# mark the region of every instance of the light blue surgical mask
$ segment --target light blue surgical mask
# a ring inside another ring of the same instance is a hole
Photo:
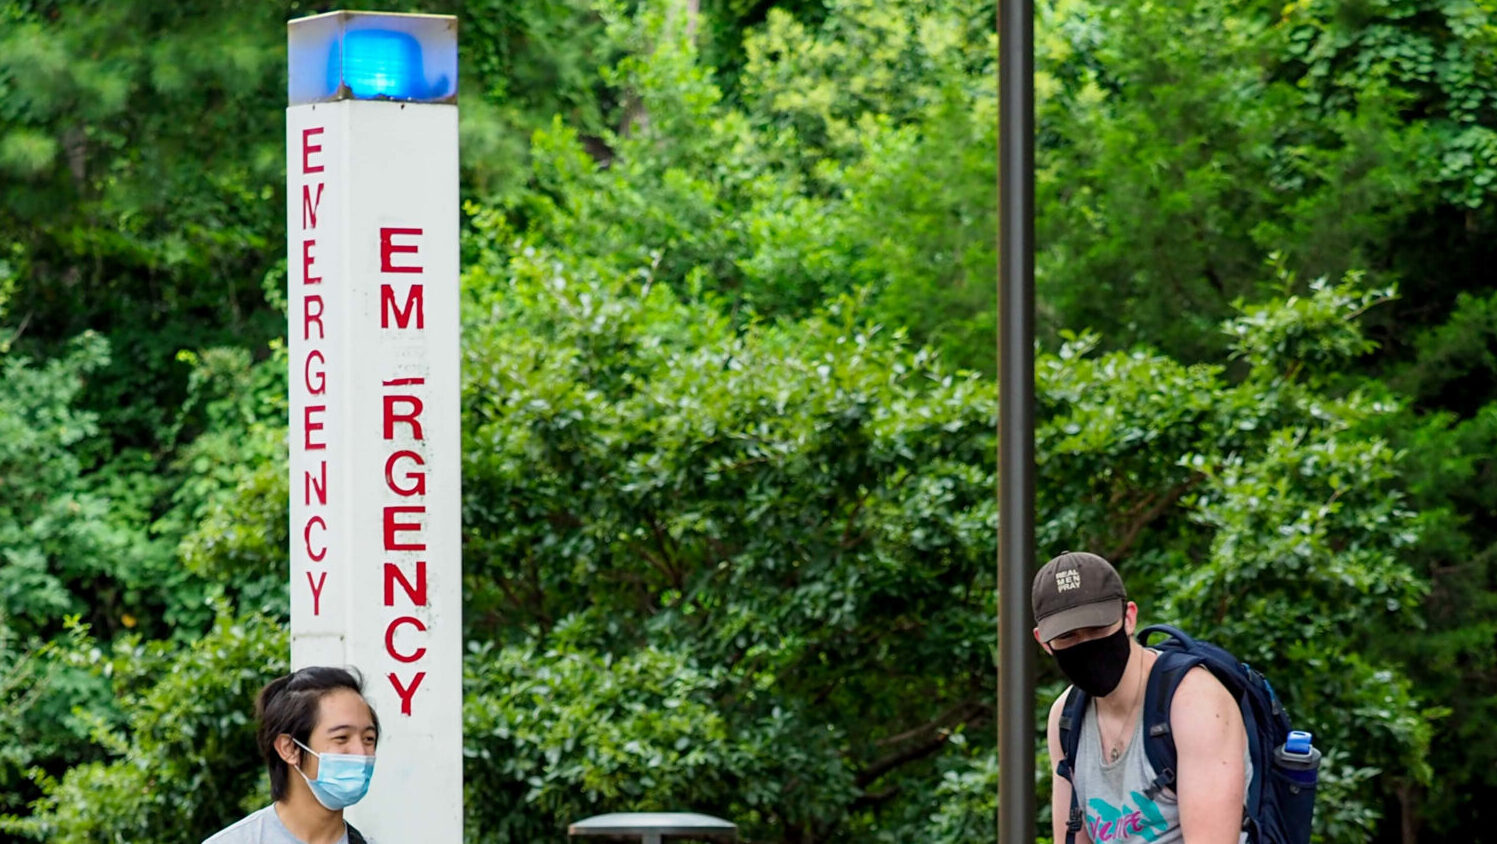
[[[304,772],[296,768],[320,804],[331,811],[341,810],[356,803],[363,798],[369,789],[375,762],[375,756],[327,753],[319,754],[294,739],[295,744],[319,758],[319,770],[316,780],[308,779]]]

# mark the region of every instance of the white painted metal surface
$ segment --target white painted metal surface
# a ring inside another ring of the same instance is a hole
[[[350,821],[384,844],[456,844],[462,840],[462,753],[457,108],[451,104],[348,100],[293,106],[287,110],[288,315],[289,319],[292,666],[349,665],[361,671],[382,727],[373,784],[367,796],[347,813]]]
[[[696,813],[672,812],[643,812],[639,813],[613,813],[595,816],[569,825],[568,836],[577,837],[639,838],[642,844],[659,844],[667,840],[737,841],[737,825],[723,819]]]

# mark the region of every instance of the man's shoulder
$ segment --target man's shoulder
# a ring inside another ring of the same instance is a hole
[[[274,803],[250,814],[206,839],[202,844],[259,844],[266,829],[266,814],[274,811]]]
[[[1234,701],[1231,693],[1221,679],[1204,665],[1195,665],[1181,677],[1175,692],[1175,700],[1198,702],[1212,699]]]
[[[1053,701],[1051,707],[1051,713],[1057,713],[1062,711],[1069,697],[1073,687],[1067,686]]]
[[[1171,702],[1214,698],[1221,694],[1232,699],[1231,692],[1210,668],[1199,662],[1194,662],[1183,674],[1175,684]],[[1148,678],[1151,684],[1159,680],[1162,684],[1167,681],[1160,672],[1166,667],[1177,670],[1181,661],[1189,660],[1189,654],[1182,652],[1162,652],[1156,649],[1150,649],[1155,655],[1154,661],[1150,664]]]
[[[1177,738],[1188,733],[1198,733],[1204,731],[1209,735],[1216,735],[1218,730],[1243,730],[1244,726],[1239,705],[1233,695],[1217,676],[1204,666],[1196,666],[1182,677],[1175,692],[1170,711],[1171,726]]]
[[[1073,688],[1072,686],[1067,686],[1056,698],[1053,702],[1049,711],[1047,722],[1050,726],[1058,725],[1060,719]]]

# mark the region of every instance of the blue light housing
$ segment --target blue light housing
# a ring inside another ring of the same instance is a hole
[[[421,44],[409,33],[373,29],[346,33],[340,52],[338,43],[333,45],[329,55],[329,87],[336,89],[341,71],[341,80],[349,89],[354,99],[382,99],[417,100],[427,98],[434,89],[439,90],[443,81],[429,86],[425,78]]]
[[[455,102],[457,72],[456,19],[450,16],[349,12],[336,12],[291,21],[288,25],[288,99],[291,105],[349,99],[412,102]]]

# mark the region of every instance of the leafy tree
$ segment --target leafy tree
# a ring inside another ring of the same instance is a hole
[[[254,362],[247,350],[229,347],[182,355],[194,364],[185,416],[197,412],[206,419],[203,432],[178,448],[173,468],[183,479],[171,496],[172,506],[155,525],[159,533],[178,538],[175,552],[185,572],[173,590],[180,605],[173,607],[174,621],[192,620],[194,629],[207,620],[189,614],[206,612],[211,599],[229,597],[243,610],[257,610],[270,617],[285,618],[289,605],[285,564],[289,544],[286,421],[287,362],[284,347],[277,343],[266,360]]]
[[[66,632],[46,641],[36,638],[24,639],[13,633],[4,615],[0,613],[0,813],[23,810],[26,796],[35,793],[28,776],[39,762],[62,757],[79,762],[93,755],[88,740],[88,726],[71,711],[81,703],[107,704],[107,690],[70,664],[68,658],[83,646],[83,628],[69,618]]]
[[[1411,499],[1431,521],[1421,553],[1412,559],[1431,581],[1426,604],[1427,632],[1393,643],[1426,696],[1451,708],[1431,743],[1431,765],[1439,772],[1438,787],[1426,788],[1407,782],[1397,792],[1398,804],[1414,831],[1438,837],[1461,836],[1492,821],[1491,808],[1478,798],[1493,782],[1493,769],[1488,760],[1497,759],[1497,748],[1479,725],[1492,716],[1497,697],[1497,666],[1490,649],[1493,596],[1497,593],[1496,538],[1487,515],[1497,504],[1490,454],[1497,450],[1497,412],[1480,383],[1493,371],[1487,350],[1494,326],[1487,301],[1464,295],[1448,323],[1421,333],[1413,342],[1418,351],[1413,362],[1394,371],[1390,381],[1415,402],[1403,413],[1386,421],[1383,434],[1408,454],[1404,479]]]
[[[739,753],[773,766],[802,760],[777,776],[753,776],[717,793],[700,777],[699,803],[734,806],[748,827],[792,841],[822,840],[844,822],[847,808],[874,807],[903,793],[895,774],[946,745],[949,727],[984,716],[991,686],[987,647],[974,645],[992,628],[988,604],[994,506],[991,491],[992,406],[978,380],[941,375],[925,353],[910,353],[857,326],[850,301],[833,316],[784,331],[766,327],[742,336],[705,306],[682,304],[661,284],[631,296],[632,277],[561,273],[540,253],[475,276],[465,371],[465,538],[470,637],[504,641],[528,629],[545,642],[562,635],[605,654],[652,646],[686,654],[699,671],[725,671],[712,695]]]
[[[148,4],[81,5],[40,2],[10,4],[0,29],[0,89],[6,105],[0,124],[0,167],[7,175],[0,216],[17,245],[17,319],[27,324],[26,343],[39,349],[90,328],[108,337],[116,356],[90,386],[88,399],[107,431],[122,438],[121,447],[150,446],[184,396],[174,352],[228,332],[267,339],[275,329],[273,318],[260,304],[265,249],[278,242],[278,214],[268,213],[279,180],[282,138],[271,117],[281,108],[284,5],[207,3],[159,7]]]
[[[1492,200],[1497,199],[1497,89],[1492,82],[1497,71],[1497,35],[1491,23],[1497,8],[1490,0],[1452,0],[1423,4],[1398,0],[1360,4],[1343,0],[1303,0],[1283,7],[1281,23],[1288,46],[1280,72],[1306,92],[1306,103],[1326,113],[1353,109],[1362,100],[1386,91],[1398,92],[1397,100],[1408,121],[1429,127],[1433,148],[1420,169],[1436,182],[1443,202],[1483,213],[1490,225]]]
[[[1374,87],[1344,112],[1323,113],[1306,108],[1305,95],[1279,76],[1283,33],[1276,12],[1252,3],[1226,4],[1188,1],[1168,4],[1056,2],[1040,14],[1037,56],[1038,125],[1037,274],[1045,330],[1095,328],[1121,347],[1143,341],[1186,359],[1215,359],[1225,350],[1215,328],[1237,299],[1259,297],[1259,256],[1271,250],[1282,253],[1290,267],[1308,279],[1372,266],[1401,214],[1419,207],[1425,197],[1414,166],[1425,150],[1419,133],[1400,125]]]
[[[0,616],[9,630],[25,638],[61,633],[65,617],[76,615],[111,635],[141,624],[171,600],[166,595],[174,581],[169,548],[150,532],[149,515],[140,508],[157,491],[159,482],[119,467],[107,472],[90,471],[84,456],[99,434],[97,415],[78,406],[86,381],[110,360],[109,346],[100,336],[87,332],[70,343],[66,355],[42,362],[13,352],[0,354],[0,377],[8,387],[0,397],[0,551]]]
[[[632,48],[608,76],[636,98],[641,119],[603,137],[609,153],[600,159],[574,127],[560,124],[537,135],[532,150],[535,192],[506,207],[517,226],[542,240],[617,264],[655,263],[653,277],[688,296],[699,289],[719,294],[736,313],[795,319],[816,309],[826,298],[869,287],[873,312],[908,326],[916,339],[940,344],[962,366],[992,370],[996,222],[991,214],[995,140],[991,14],[982,3],[831,3],[823,25],[813,29],[777,9],[744,41],[746,60],[733,92],[723,92],[687,41],[667,36],[664,17],[618,18],[610,25],[617,41]]]
[[[91,842],[103,840],[150,840],[167,844],[199,842],[234,818],[269,802],[269,790],[254,738],[253,699],[264,682],[286,672],[288,644],[283,626],[259,615],[233,616],[221,605],[210,633],[180,651],[165,643],[146,643],[130,636],[116,642],[107,655],[97,648],[79,655],[113,683],[125,716],[123,724],[96,720],[93,739],[118,758],[78,765],[59,778],[43,777],[44,796],[28,817],[0,817],[0,831],[51,842]]]

